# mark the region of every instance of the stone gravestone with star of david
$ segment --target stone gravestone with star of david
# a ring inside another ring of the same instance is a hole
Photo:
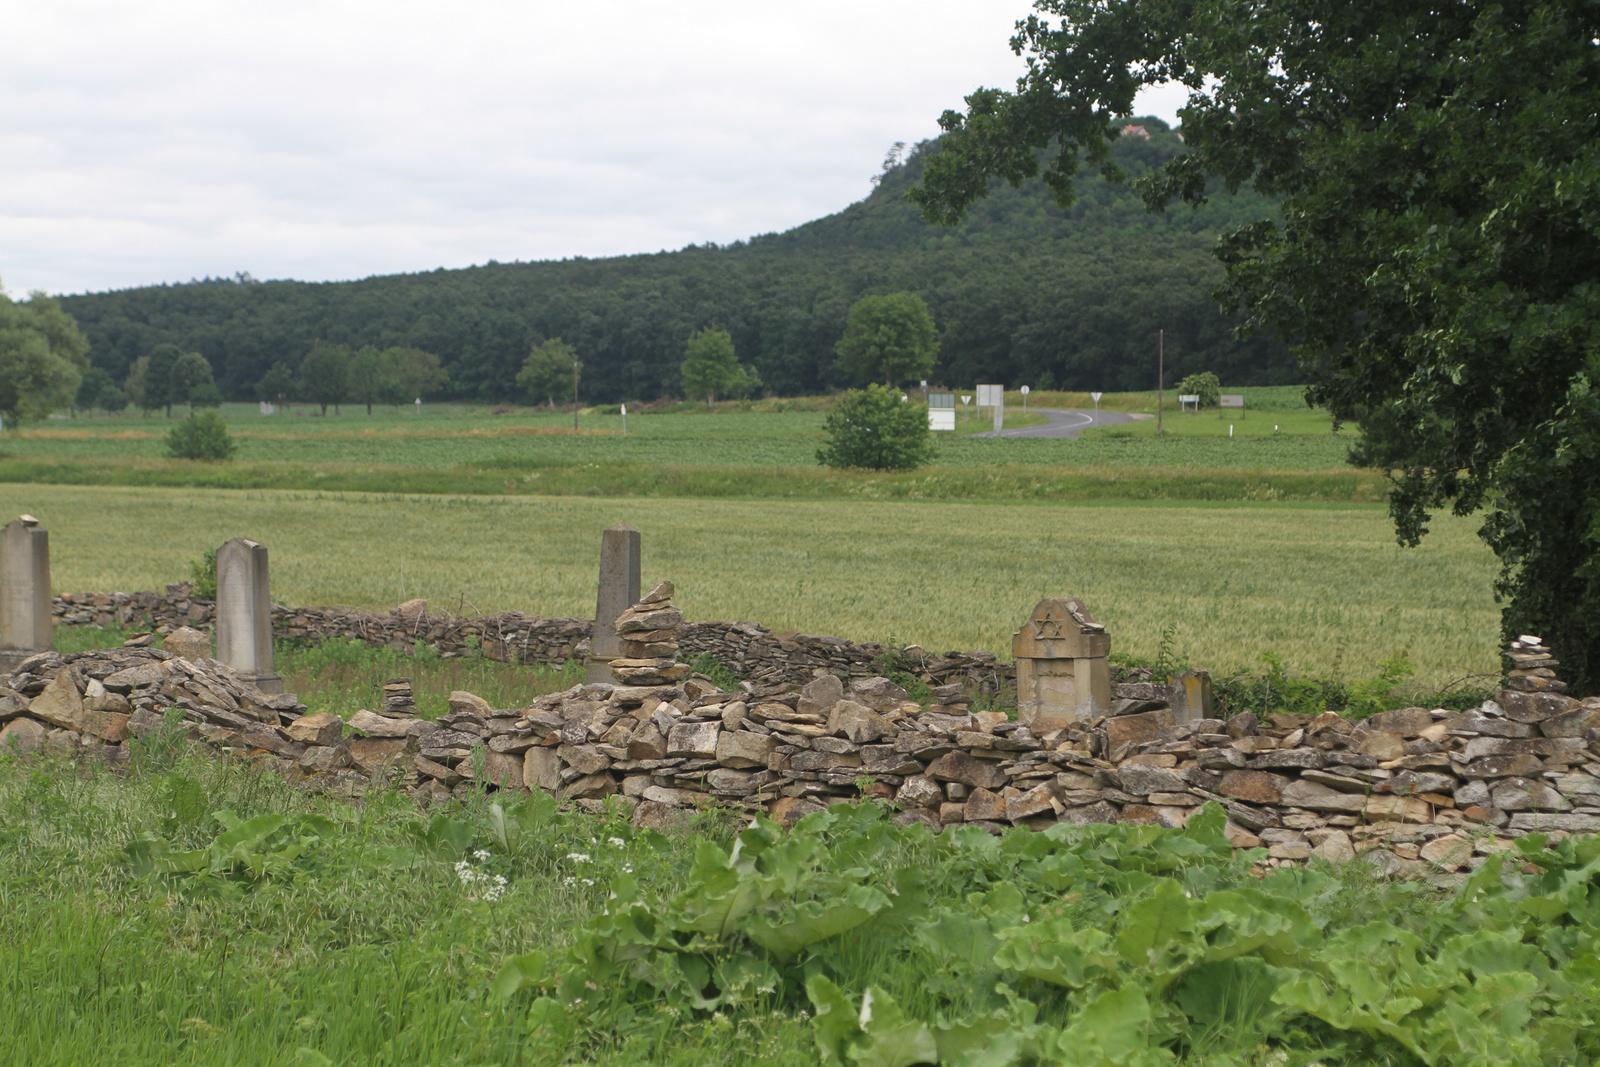
[[[1086,719],[1106,714],[1111,710],[1112,699],[1108,660],[1110,641],[1103,625],[1095,622],[1082,602],[1073,596],[1042,599],[1012,641],[1016,665],[1019,719],[1026,721],[1042,717]]]

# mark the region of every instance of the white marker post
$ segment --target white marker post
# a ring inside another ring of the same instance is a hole
[[[625,403],[620,406],[622,421],[622,432],[625,437],[627,435],[626,422],[627,413]]]
[[[416,413],[419,417],[421,413],[422,402],[420,397],[415,399],[415,407]]]

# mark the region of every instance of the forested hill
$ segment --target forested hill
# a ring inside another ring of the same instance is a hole
[[[997,190],[954,230],[927,225],[902,195],[920,175],[923,154],[915,149],[907,161],[887,169],[865,201],[795,229],[725,246],[613,258],[514,263],[331,283],[213,280],[68,297],[62,301],[91,339],[91,359],[120,382],[132,361],[165,341],[208,356],[225,397],[252,400],[254,383],[278,360],[296,368],[314,342],[422,348],[440,355],[451,377],[445,398],[503,399],[515,396],[514,378],[532,344],[560,336],[583,355],[585,401],[649,398],[679,390],[678,369],[688,334],[711,323],[730,330],[741,359],[755,363],[767,388],[787,395],[852,384],[833,364],[850,303],[866,294],[910,290],[925,297],[941,330],[942,354],[936,377],[953,384],[980,381],[1103,390],[1150,388],[1155,380],[1156,330],[1166,330],[1168,381],[1191,371],[1215,370],[1227,384],[1277,384],[1295,380],[1292,361],[1281,345],[1262,339],[1238,343],[1209,298],[1221,271],[1209,253],[1219,231],[1274,210],[1255,195],[1219,196],[1199,212],[1183,206],[1151,216],[1132,190],[1085,177],[1080,201],[1063,213],[1037,182]],[[1156,120],[1142,120],[1151,137],[1123,136],[1113,154],[1134,175],[1182,150],[1181,140]]]

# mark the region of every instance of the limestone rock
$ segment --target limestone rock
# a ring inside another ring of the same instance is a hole
[[[493,710],[484,699],[470,692],[464,691],[452,691],[449,695],[447,701],[449,714],[456,714],[470,713],[486,720],[493,716]]]
[[[83,733],[96,737],[109,744],[119,744],[129,736],[130,715],[116,712],[106,712],[84,709],[81,727]]]
[[[348,749],[341,745],[309,746],[300,758],[299,764],[302,769],[310,773],[318,773],[341,769],[350,765],[351,761]]]
[[[824,674],[815,678],[804,686],[796,704],[796,712],[802,715],[826,716],[843,697],[844,687],[839,678],[831,674]]]
[[[407,739],[359,738],[349,742],[347,746],[352,766],[361,772],[370,776],[401,766],[411,746]]]
[[[330,745],[341,738],[344,726],[342,719],[338,715],[328,712],[319,712],[303,716],[289,724],[286,730],[290,739],[310,745],[317,746]]]
[[[1169,707],[1146,712],[1108,718],[1104,724],[1108,747],[1113,753],[1126,744],[1143,744],[1154,740],[1165,730],[1176,725],[1175,718]]]
[[[1305,781],[1292,781],[1281,789],[1281,802],[1286,805],[1317,811],[1358,812],[1363,810],[1366,798],[1358,795],[1343,793],[1313,782]]]
[[[840,700],[833,708],[829,715],[828,728],[829,733],[842,735],[855,744],[868,744],[896,733],[893,723],[877,712],[853,700]]]
[[[997,790],[1005,784],[1005,776],[993,762],[974,758],[966,752],[956,750],[948,753],[929,766],[926,772],[929,777],[936,780],[957,782],[970,787]]]
[[[402,738],[412,734],[410,721],[378,715],[366,710],[359,710],[350,718],[348,725],[351,730],[371,737]]]
[[[1246,770],[1227,770],[1222,775],[1222,780],[1217,792],[1252,804],[1275,805],[1283,801],[1283,789],[1290,784],[1291,779],[1264,771]]]
[[[1001,821],[1007,818],[1007,801],[996,793],[984,788],[975,788],[967,799],[963,813],[964,820],[969,822],[980,821]]]
[[[81,695],[74,681],[70,670],[61,670],[55,677],[29,704],[28,711],[31,716],[46,723],[65,729],[81,729],[84,708]]]
[[[614,629],[619,636],[634,633],[679,628],[683,623],[683,615],[678,609],[668,606],[641,603],[631,607],[618,616]]]
[[[635,729],[626,746],[628,758],[635,760],[648,760],[665,758],[667,754],[667,741],[654,722],[646,722]]]
[[[14,718],[24,713],[28,706],[28,699],[10,688],[0,687],[0,722]]]
[[[672,727],[667,738],[667,757],[685,756],[699,758],[715,758],[721,723],[713,722],[680,723]]]
[[[19,755],[29,755],[43,750],[47,743],[48,731],[44,724],[30,718],[14,718],[0,729],[0,753],[7,753]]]
[[[1139,764],[1126,763],[1121,766],[1119,774],[1122,789],[1128,793],[1138,796],[1146,796],[1152,793],[1163,792],[1179,792],[1187,789],[1187,784],[1181,775],[1171,770]]]
[[[485,767],[485,783],[503,788],[524,789],[524,760],[522,756],[490,751],[487,755]]]
[[[1312,849],[1312,855],[1332,863],[1346,862],[1355,858],[1356,854],[1349,835],[1342,831],[1334,830],[1326,833]]]
[[[1049,784],[1042,784],[1028,790],[1018,797],[1011,798],[1006,801],[1007,818],[1013,822],[1017,822],[1040,815],[1053,814],[1058,804]]]
[[[908,700],[908,695],[904,689],[887,678],[879,676],[853,680],[848,688],[851,699],[879,713],[892,711],[897,709]]]
[[[185,626],[172,631],[163,639],[162,647],[173,655],[196,662],[211,658],[211,640],[208,634]]]
[[[524,754],[523,771],[523,783],[528,788],[541,788],[549,792],[555,792],[560,786],[560,762],[553,748],[531,748]]]
[[[1369,729],[1399,733],[1404,738],[1414,738],[1433,725],[1433,718],[1429,710],[1421,707],[1409,707],[1375,714],[1366,721],[1366,725]]]
[[[714,757],[722,766],[734,768],[765,768],[769,755],[777,745],[772,737],[745,731],[725,730],[718,735]]]
[[[921,774],[907,776],[895,796],[895,802],[903,807],[911,808],[935,806],[943,801],[944,797],[943,791],[937,782]]]
[[[1386,761],[1398,759],[1405,755],[1405,738],[1400,732],[1375,729],[1367,732],[1358,742],[1354,750],[1360,754],[1369,755],[1380,761]]]

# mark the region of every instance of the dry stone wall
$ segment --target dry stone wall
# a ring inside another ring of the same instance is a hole
[[[417,717],[407,680],[391,680],[374,709],[349,718],[309,711],[291,696],[268,696],[196,651],[189,630],[168,637],[189,656],[143,646],[31,658],[0,682],[0,747],[126,758],[128,739],[151,733],[175,713],[194,742],[280,770],[312,788],[354,796],[377,783],[397,784],[425,804],[478,789],[545,790],[582,808],[628,804],[640,825],[667,826],[695,808],[723,807],[791,821],[832,803],[869,797],[897,806],[897,818],[937,827],[971,823],[992,830],[1110,822],[1179,826],[1208,801],[1224,807],[1235,846],[1262,849],[1263,866],[1361,857],[1389,871],[1464,871],[1526,832],[1600,832],[1600,700],[1566,697],[1548,651],[1529,637],[1511,649],[1516,668],[1499,696],[1465,713],[1413,706],[1355,722],[1333,713],[1179,721],[1158,692],[1124,696],[1098,718],[1013,721],[1000,712],[973,711],[961,684],[941,685],[925,706],[885,677],[817,673],[802,686],[722,691],[678,662],[687,632],[664,584],[617,620],[625,656],[610,665],[615,681],[586,684],[501,710],[468,693],[452,693],[449,712],[434,723]]]
[[[961,684],[973,692],[993,695],[1009,690],[1014,685],[1014,667],[983,651],[930,654],[919,648],[895,649],[876,643],[853,643],[835,637],[775,631],[755,623],[700,622],[685,624],[680,635],[681,652],[689,659],[708,652],[733,673],[761,688],[803,685],[819,668],[849,678],[877,675],[887,667],[917,676],[932,684]],[[497,661],[526,664],[557,664],[588,659],[593,623],[590,619],[550,618],[513,612],[487,616],[470,616],[432,610],[421,600],[411,601],[386,614],[337,607],[295,608],[272,606],[274,637],[313,641],[341,637],[409,652],[423,644],[445,656],[460,656],[476,648]],[[215,603],[193,595],[188,583],[169,585],[164,593],[71,593],[53,599],[53,619],[60,625],[137,625],[162,634],[183,626],[206,628],[214,623]]]

